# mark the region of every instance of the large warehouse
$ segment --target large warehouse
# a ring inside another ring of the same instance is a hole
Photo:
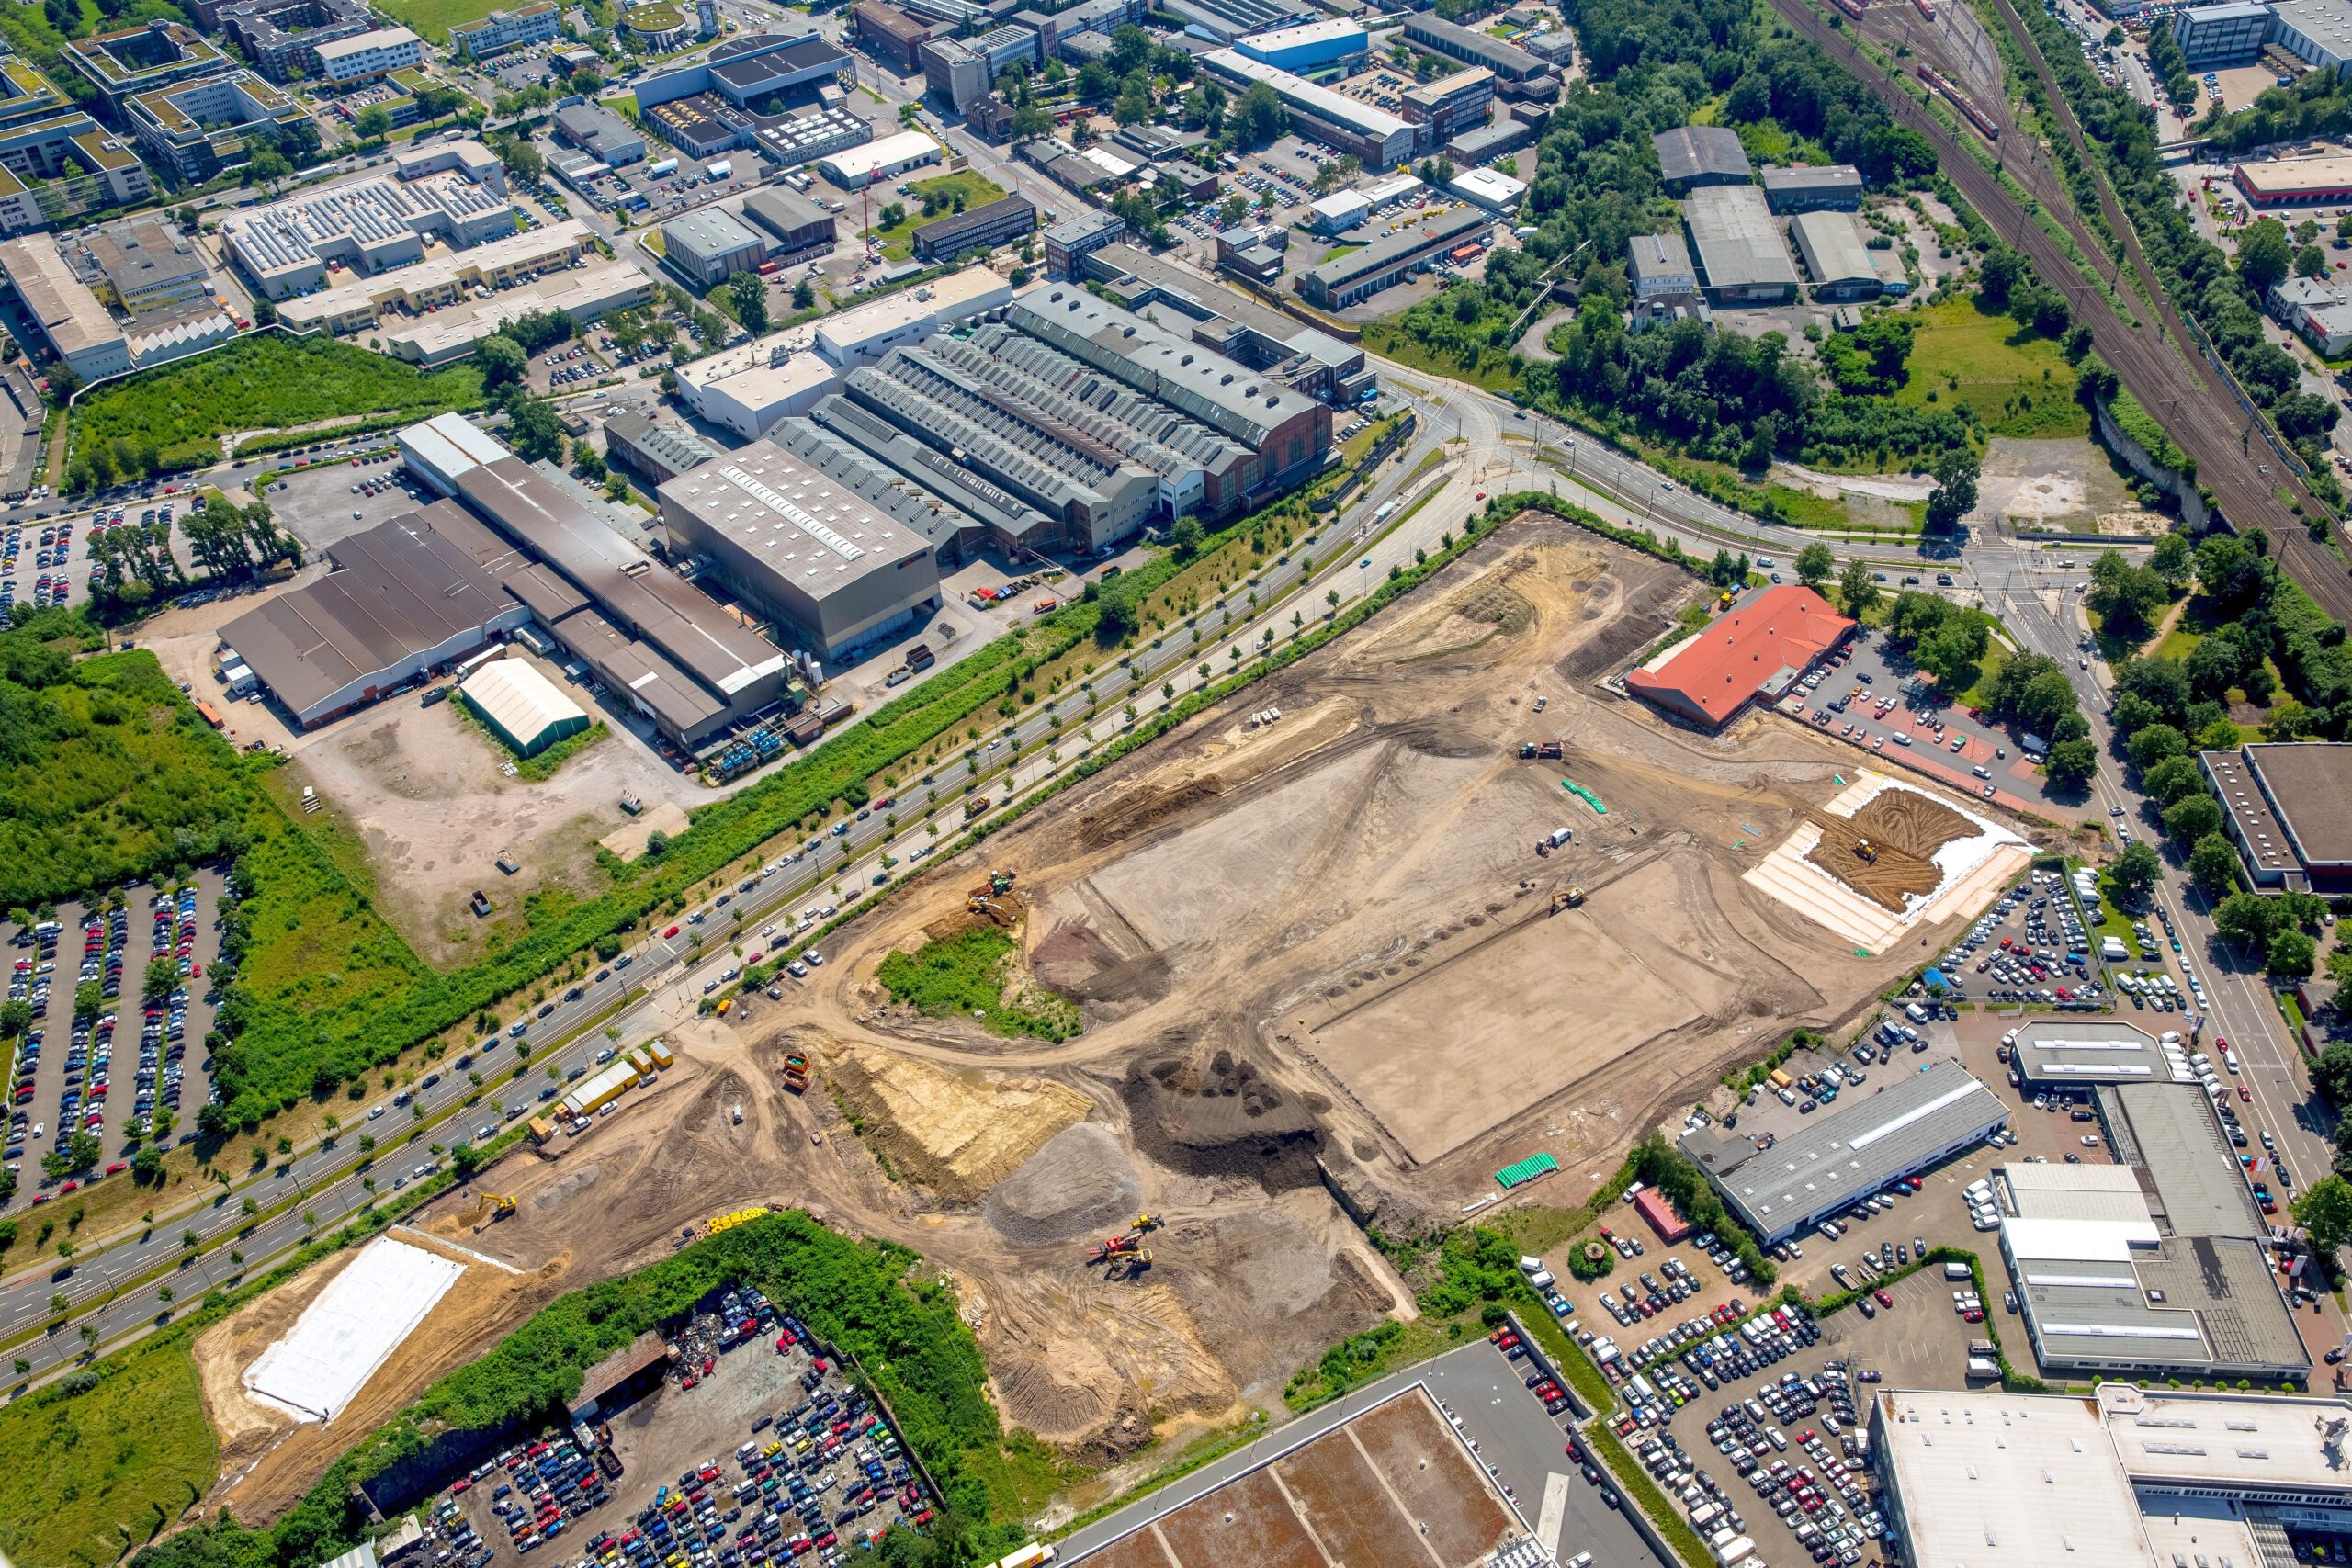
[[[1696,254],[1709,301],[1717,306],[1784,303],[1794,298],[1799,279],[1762,190],[1750,184],[1702,186],[1684,199],[1683,211],[1692,250]]]
[[[1710,730],[1723,727],[1756,699],[1778,700],[1824,656],[1839,647],[1855,631],[1856,622],[1839,615],[1815,590],[1796,585],[1774,585],[1752,591],[1693,636],[1675,644],[1623,678],[1629,692]]]
[[[2201,752],[2199,762],[2223,805],[2227,828],[2256,891],[2308,891],[2332,896],[2352,891],[2352,743],[2337,742],[2252,743],[2236,750]]]
[[[484,562],[482,531],[465,518],[453,527],[426,509],[337,540],[327,551],[334,570],[319,581],[275,594],[221,628],[220,648],[243,660],[300,727],[315,726],[375,700],[403,682],[482,648],[492,637],[525,623],[531,611],[501,584],[497,551]]]
[[[526,759],[590,727],[588,715],[534,667],[518,657],[489,662],[466,678],[458,688],[462,700],[509,748]]]
[[[662,520],[686,547],[717,562],[727,581],[766,614],[790,626],[797,638],[826,660],[885,637],[940,607],[939,578],[930,541],[818,467],[770,441],[762,441],[726,455],[660,487]]]
[[[1768,1245],[1788,1238],[1891,1186],[1897,1179],[1920,1172],[1982,1141],[2010,1120],[2007,1106],[1955,1060],[1942,1058],[1863,1095],[1849,1093],[1775,1139],[1710,1126],[1686,1134],[1679,1141],[1682,1152],[1696,1162],[1737,1217]]]

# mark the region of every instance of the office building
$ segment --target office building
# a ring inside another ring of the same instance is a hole
[[[1735,131],[1714,126],[1684,126],[1653,134],[1652,140],[1660,165],[1663,183],[1669,195],[1681,195],[1703,186],[1748,185],[1752,178],[1752,168]]]
[[[662,54],[682,48],[695,34],[695,19],[693,14],[670,0],[643,0],[620,11],[617,20],[620,31],[648,53]]]
[[[561,312],[584,328],[614,311],[643,306],[655,298],[653,282],[636,265],[593,255],[544,273],[520,276],[521,257],[515,257],[517,279],[505,284],[493,283],[492,265],[502,244],[496,243],[447,260],[461,279],[469,276],[500,291],[488,298],[473,297],[419,314],[395,315],[386,311],[378,326],[385,354],[429,368],[470,355],[483,340],[526,314]],[[382,285],[404,281],[418,266],[374,282]],[[518,234],[517,243],[533,237]]]
[[[1791,223],[1791,231],[1812,283],[1812,298],[1817,300],[1858,301],[1877,298],[1883,287],[1857,219],[1850,213],[1830,209],[1802,212]]]
[[[939,578],[928,539],[802,457],[763,440],[705,464],[659,488],[662,521],[684,549],[712,561],[731,588],[787,629],[793,640],[825,660],[889,636],[939,607]]]
[[[550,40],[558,35],[560,18],[558,7],[548,0],[506,10],[493,10],[477,22],[452,25],[448,29],[451,49],[478,60],[489,58],[511,49]]]
[[[319,63],[315,51],[319,45],[368,33],[379,26],[365,0],[243,0],[218,7],[216,22],[207,23],[228,35],[242,49],[247,59],[273,80],[283,84],[298,73],[316,75]]]
[[[372,702],[407,681],[469,655],[530,618],[531,609],[502,585],[497,570],[514,561],[461,508],[430,506],[336,541],[327,551],[334,570],[314,582],[276,593],[221,627],[222,654],[243,662],[300,728],[315,727]]]
[[[590,669],[611,699],[630,706],[679,745],[692,749],[729,724],[771,706],[785,693],[789,666],[781,650],[741,625],[707,594],[640,553],[589,508],[564,481],[520,460],[458,414],[446,414],[400,431],[395,442],[411,471],[437,492],[458,501],[546,572],[531,581],[534,614],[557,641]]]
[[[1492,71],[1498,93],[1503,96],[1543,102],[1553,100],[1559,92],[1559,81],[1549,63],[1528,51],[1472,27],[1445,20],[1430,12],[1415,12],[1405,26],[1403,38],[1411,47]]]
[[[1363,57],[1370,51],[1370,36],[1363,25],[1355,20],[1333,17],[1239,37],[1232,46],[1246,56],[1288,72],[1303,72],[1335,65]]]
[[[1328,310],[1343,310],[1442,259],[1475,251],[1492,231],[1493,215],[1472,206],[1453,209],[1394,233],[1382,236],[1362,249],[1317,265],[1295,277],[1295,288],[1308,303]]]
[[[477,142],[461,142],[445,149],[467,161],[456,167],[413,175],[412,170],[429,166],[424,160],[394,164],[394,178],[366,175],[238,211],[220,225],[226,252],[263,294],[281,301],[327,283],[330,266],[368,276],[424,261],[428,239],[458,251],[516,234],[515,213],[496,159]]]
[[[642,132],[616,113],[598,103],[579,103],[558,108],[553,124],[559,139],[595,158],[608,168],[617,169],[646,158],[646,142]]]
[[[2251,743],[2235,750],[2200,752],[2199,764],[2223,806],[2226,826],[2256,891],[2304,891],[2333,897],[2352,892],[2352,742]]]
[[[914,17],[883,0],[858,0],[852,9],[852,25],[856,36],[876,53],[893,64],[903,74],[912,75],[921,70],[918,51],[939,24]]]
[[[759,233],[720,208],[710,206],[662,224],[661,231],[668,264],[702,289],[723,282],[736,271],[755,271],[766,259],[766,243]]]
[[[633,413],[613,416],[604,423],[606,458],[659,486],[717,458],[721,453],[679,421]]]
[[[1628,276],[1637,300],[1667,296],[1696,294],[1698,279],[1686,244],[1680,233],[1666,234],[1635,236],[1629,243]]]
[[[183,183],[200,183],[221,170],[245,164],[257,144],[274,141],[309,119],[308,113],[290,94],[254,71],[240,70],[158,90],[140,92],[121,109],[137,141],[151,160],[172,170]]]
[[[1015,194],[918,226],[911,238],[917,257],[927,262],[951,260],[971,252],[983,252],[1020,241],[1036,230],[1036,208],[1027,198]]]
[[[743,216],[770,237],[769,252],[771,259],[788,262],[813,253],[829,251],[836,242],[836,217],[815,201],[788,188],[772,187],[753,193],[744,202]]]
[[[193,239],[156,217],[135,217],[90,232],[83,243],[127,311],[133,316],[166,310],[198,299],[210,305],[214,299],[209,266]]]
[[[388,75],[392,72],[422,63],[423,43],[417,35],[405,28],[382,28],[312,46],[320,78],[332,86],[342,87]]]
[[[1412,158],[1418,145],[1416,129],[1408,119],[1297,76],[1230,49],[1220,49],[1200,56],[1199,65],[1238,94],[1261,82],[1270,85],[1297,122],[1312,134],[1359,158],[1367,171],[1381,173]]]
[[[2341,1400],[2142,1388],[2124,1383],[2098,1383],[2091,1395],[1883,1389],[1872,1393],[1866,1424],[1882,1509],[1894,1528],[1898,1559],[1913,1568],[1969,1568],[1994,1554],[2015,1568],[2166,1568],[2205,1558],[2205,1568],[2245,1568],[2299,1560],[2287,1531],[2332,1538],[2352,1528],[2352,1469],[2344,1450],[2352,1408]]]
[[[1703,186],[1692,191],[1682,204],[1686,226],[1709,301],[1715,306],[1786,303],[1795,296],[1798,279],[1777,223],[1768,209],[1762,192],[1751,184]]]
[[[528,758],[592,726],[587,714],[527,661],[518,657],[490,661],[465,678],[458,687],[458,699],[516,755]]]
[[[1125,220],[1107,211],[1084,209],[1046,229],[1045,250],[1049,276],[1059,278],[1070,277],[1079,260],[1096,250],[1125,240],[1126,232]]]
[[[943,152],[938,143],[922,130],[907,130],[819,159],[819,167],[828,179],[843,189],[857,190],[876,183],[888,183],[915,169],[942,162]]]
[[[2250,63],[2258,58],[2268,38],[2272,18],[2271,6],[2254,0],[2234,0],[2231,3],[2189,6],[2172,15],[2171,31],[2189,71],[2205,72]]]
[[[66,60],[119,110],[132,96],[232,69],[236,62],[213,42],[182,23],[155,19],[125,28],[68,42],[61,52]]]
[[[1797,165],[1793,166],[1768,166],[1760,171],[1760,178],[1769,206],[1775,214],[1789,215],[1810,210],[1859,210],[1865,186],[1859,170],[1851,165]]]
[[[1159,323],[1188,332],[1193,341],[1262,374],[1276,384],[1338,407],[1351,406],[1376,391],[1377,380],[1360,346],[1345,343],[1290,315],[1132,245],[1117,244],[1099,249],[1080,259],[1078,275],[1123,309],[1139,312],[1148,309]]]
[[[1917,1174],[1981,1142],[2009,1121],[2007,1106],[1955,1060],[1938,1059],[1920,1071],[1905,1073],[1865,1094],[1850,1090],[1775,1139],[1711,1125],[1682,1134],[1679,1145],[1702,1169],[1739,1220],[1768,1245],[1796,1235],[1891,1186],[1897,1179]]]
[[[0,233],[43,228],[88,209],[136,203],[153,196],[153,177],[126,141],[107,131],[21,56],[0,53]]]

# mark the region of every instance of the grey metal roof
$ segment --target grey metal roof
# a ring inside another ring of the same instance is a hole
[[[912,239],[918,249],[953,252],[956,241],[964,235],[981,232],[1025,216],[1034,228],[1035,204],[1018,195],[1010,195],[959,213],[952,213],[921,226],[913,231]]]
[[[2307,865],[2352,863],[2352,743],[2335,742],[2256,743],[2243,748],[2243,755],[2255,772],[2296,850]]]
[[[1679,1147],[1706,1171],[1724,1198],[1754,1228],[1777,1237],[1814,1215],[1831,1213],[1886,1186],[1939,1151],[2000,1126],[2009,1119],[2005,1104],[1957,1062],[1945,1057],[1895,1078],[1864,1096],[1849,1091],[1760,1149],[1753,1138],[1711,1127],[1684,1134]]]
[[[1680,234],[1635,235],[1629,243],[1629,264],[1632,279],[1637,284],[1649,279],[1696,277],[1689,249]]]
[[[602,156],[610,152],[633,146],[640,150],[644,147],[644,135],[616,114],[599,104],[583,103],[567,106],[558,110],[554,120],[559,130],[573,142]]]
[[[1664,178],[1668,184],[1704,177],[1747,180],[1751,175],[1751,166],[1736,131],[1713,126],[1684,126],[1654,134],[1652,138]]]
[[[2105,1086],[2097,1091],[2120,1158],[2135,1168],[2160,1229],[2176,1235],[2264,1237],[2268,1232],[2200,1087],[2166,1084]]]
[[[810,198],[787,189],[770,188],[755,192],[744,201],[744,215],[782,241],[821,224],[831,224],[834,216]]]
[[[2013,1055],[2023,1077],[2030,1084],[2088,1085],[2106,1083],[2165,1083],[2193,1080],[2193,1073],[2184,1078],[2168,1066],[2167,1056],[2156,1037],[2122,1021],[2088,1015],[2066,1018],[2032,1020],[2018,1027]]]
[[[764,245],[758,233],[720,208],[711,206],[662,224],[663,245],[704,262],[756,244]]]
[[[1493,227],[1493,215],[1466,204],[1437,218],[1383,237],[1354,252],[1321,264],[1310,270],[1326,289],[1335,291],[1395,265],[1399,257],[1409,255],[1434,245],[1465,243]]]
[[[1821,190],[1859,193],[1865,186],[1861,175],[1852,164],[1768,166],[1760,171],[1761,183],[1769,195]]]
[[[1815,286],[1834,286],[1843,283],[1876,281],[1877,275],[1855,215],[1833,210],[1804,212],[1793,219],[1790,227]]]
[[[1441,18],[1425,11],[1410,17],[1406,28],[1407,39],[1430,42],[1453,57],[1474,61],[1510,78],[1539,74],[1548,69],[1546,62],[1524,50],[1476,29]]]
[[[1782,285],[1793,288],[1798,278],[1761,190],[1752,186],[1701,186],[1684,199],[1684,217],[1708,287],[1722,289]]]

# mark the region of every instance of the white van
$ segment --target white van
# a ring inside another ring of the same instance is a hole
[[[1944,1278],[1949,1281],[1972,1281],[1973,1277],[1969,1265],[1961,1262],[1950,1261],[1943,1265]]]
[[[1928,1021],[1929,1015],[1917,1002],[1906,1004],[1905,1014],[1914,1024],[1923,1024]]]

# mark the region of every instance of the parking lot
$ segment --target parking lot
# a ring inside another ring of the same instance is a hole
[[[627,206],[640,220],[670,219],[684,210],[754,191],[765,184],[776,166],[754,150],[738,148],[708,159],[688,158],[655,142],[646,158],[582,182],[579,189],[602,212]],[[571,151],[544,136],[539,141],[539,151],[548,155]],[[723,165],[728,174],[714,178],[711,170]],[[653,172],[666,164],[670,166],[660,175]]]
[[[192,1140],[194,1112],[211,1094],[204,1038],[211,1025],[214,1002],[210,970],[219,953],[219,912],[225,882],[218,868],[206,868],[184,887],[166,891],[143,883],[125,889],[121,904],[62,905],[50,921],[28,930],[5,929],[10,964],[7,999],[26,1001],[36,1015],[12,1059],[10,1122],[6,1157],[21,1178],[14,1207],[24,1209],[125,1171],[130,1129],[153,1114],[175,1118],[171,1141]],[[40,1161],[74,1130],[98,1134],[103,1150],[95,1174],[54,1182],[40,1175]],[[100,1006],[85,1019],[75,1017],[75,991],[85,982],[100,987]],[[147,976],[160,963],[172,980],[149,996]]]
[[[513,1563],[545,1545],[568,1561],[635,1568],[688,1560],[715,1568],[741,1568],[794,1559],[831,1565],[894,1524],[920,1529],[931,1522],[933,1500],[871,1399],[854,1390],[838,1359],[755,1290],[741,1287],[710,1300],[671,1345],[676,1354],[651,1392],[572,1427],[555,1427],[482,1462],[429,1500],[423,1509],[435,1561],[477,1568]]]

